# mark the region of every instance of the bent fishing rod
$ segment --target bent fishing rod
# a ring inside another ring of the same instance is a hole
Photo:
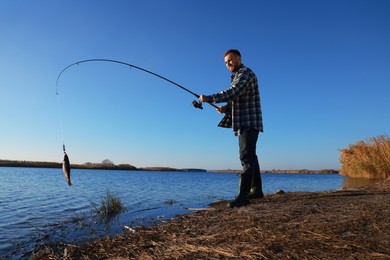
[[[68,69],[73,66],[78,65],[82,63],[93,62],[109,62],[127,66],[131,68],[134,68],[160,78],[182,89],[198,98],[201,96],[171,80],[158,74],[148,70],[135,65],[120,61],[116,60],[108,59],[90,59],[78,61],[69,65],[62,70],[59,74],[57,78],[56,85],[56,92],[58,100],[58,105],[62,138],[63,145],[62,146],[64,154],[63,165],[63,170],[64,174],[69,186],[71,185],[70,176],[70,165],[68,156],[66,152],[63,129],[62,121],[61,108],[59,94],[59,81],[62,74]],[[196,108],[203,109],[202,102],[194,100],[191,104]],[[215,108],[218,109],[216,105],[208,103]]]
[[[109,62],[123,65],[143,71],[152,75],[160,78],[176,86],[193,95],[197,98],[201,96],[171,80],[158,74],[148,70],[135,65],[120,61],[116,60],[108,59],[87,59],[89,60],[84,60],[78,61],[69,65],[63,69],[60,73],[57,78],[56,87],[56,94],[59,95],[58,89],[58,85],[60,78],[64,71],[65,71],[69,68],[75,65],[78,65],[82,63],[93,62]],[[195,100],[193,102],[192,100],[192,104],[195,108],[202,109],[203,109],[202,103]],[[207,102],[209,104],[218,110],[218,106],[215,105],[211,103]]]

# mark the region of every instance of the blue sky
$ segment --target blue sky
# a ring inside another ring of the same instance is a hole
[[[255,72],[259,78],[265,131],[259,136],[258,153],[262,169],[310,169],[339,168],[339,150],[359,140],[390,132],[390,15],[390,1],[383,0],[271,1],[171,1],[26,1],[4,0],[0,2],[0,113],[2,121],[0,131],[0,159],[47,161],[62,161],[62,138],[72,163],[96,162],[109,159],[117,164],[129,163],[138,167],[150,166],[191,167],[211,169],[239,169],[238,142],[230,129],[223,129],[216,126],[222,117],[211,107],[205,105],[203,111],[192,108],[193,96],[173,85],[145,73],[119,65],[106,63],[88,63],[70,68],[62,76],[60,82],[60,104],[63,127],[62,135],[56,90],[56,79],[61,70],[68,65],[79,60],[98,58],[114,59],[140,66],[166,77],[199,94],[212,94],[229,87],[230,73],[224,66],[222,53],[231,47],[241,50],[243,62]]]

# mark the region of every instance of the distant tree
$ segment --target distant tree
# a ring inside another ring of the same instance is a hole
[[[102,161],[102,165],[113,166],[114,164],[114,162],[108,159],[106,159]]]

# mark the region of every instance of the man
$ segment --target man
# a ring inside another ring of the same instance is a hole
[[[224,61],[228,70],[232,73],[230,87],[225,90],[213,95],[201,95],[198,101],[203,102],[218,103],[227,102],[227,105],[218,108],[217,112],[226,114],[218,126],[232,128],[239,141],[239,145],[240,159],[242,167],[242,172],[240,173],[239,192],[236,198],[227,205],[230,207],[239,207],[249,204],[249,199],[263,197],[262,184],[258,159],[256,153],[256,145],[259,133],[263,131],[262,116],[258,83],[256,75],[248,68],[241,63],[241,53],[237,50],[231,49],[224,53]]]

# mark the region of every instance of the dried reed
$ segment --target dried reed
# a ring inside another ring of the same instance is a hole
[[[366,141],[359,141],[356,143],[351,145],[346,149],[340,149],[341,156],[340,158],[341,166],[340,174],[345,176],[356,177],[385,179],[390,177],[390,139],[384,135],[377,135],[379,136],[370,138]]]

